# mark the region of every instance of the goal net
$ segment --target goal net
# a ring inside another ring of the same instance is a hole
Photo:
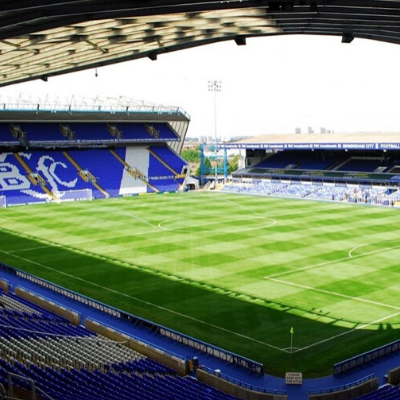
[[[83,189],[79,190],[74,190],[58,192],[53,192],[56,197],[56,202],[74,201],[87,200],[92,200],[92,189]]]
[[[7,204],[6,200],[6,196],[2,195],[0,197],[0,208],[6,208]]]

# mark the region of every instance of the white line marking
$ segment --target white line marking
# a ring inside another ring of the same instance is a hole
[[[86,284],[90,284],[103,290],[105,290],[128,298],[148,305],[162,310],[179,316],[202,324],[216,329],[248,340],[280,351],[285,352],[285,350],[272,345],[247,336],[218,326],[184,314],[178,312],[155,304],[117,291],[78,277],[42,264],[7,252],[0,249],[0,252],[30,263],[44,268],[68,277],[75,279]]]
[[[364,244],[357,246],[351,249],[348,254],[349,257],[352,258],[352,255],[353,251],[357,250],[357,249],[370,245],[368,244]]]
[[[333,264],[344,261],[348,261],[353,259],[365,257],[374,254],[395,249],[400,248],[400,245],[394,247],[381,249],[353,256],[350,256],[350,251],[348,256],[342,258],[321,263],[303,267],[302,268],[294,269],[278,273],[263,277],[265,278],[263,279],[270,279],[272,278],[290,274],[293,273],[323,266]],[[352,251],[357,248],[353,248],[355,249],[349,250]]]
[[[229,200],[226,198],[222,198],[223,201],[233,204],[235,207],[239,207],[245,210],[258,216],[263,216],[263,215],[241,204],[239,204],[231,200]],[[269,219],[271,219],[270,217]]]
[[[34,247],[30,248],[13,250],[8,252],[10,254],[28,251],[41,250],[39,249],[48,248],[49,246],[60,247],[68,247],[68,246],[72,247],[77,244],[85,244],[93,242],[96,242],[104,240],[111,240],[115,239],[124,238],[128,236],[136,236],[152,234],[161,232],[158,228],[157,231],[140,232],[133,235],[128,235],[116,236],[100,238],[81,240],[68,243],[62,243],[52,242],[47,240],[45,241],[49,244],[47,245]],[[25,238],[32,239],[39,241],[45,240],[41,238],[34,238],[27,235],[18,235]],[[115,244],[118,245],[118,243]]]
[[[274,274],[267,276],[264,277],[264,279],[271,279],[275,277],[286,275],[293,273],[323,266],[347,260],[349,260],[348,256],[343,258],[334,260],[308,266],[297,269],[294,269]]]
[[[354,300],[366,303],[398,310],[400,311],[400,307],[398,307],[378,302],[372,300],[364,299],[359,297],[355,297],[336,292],[334,292],[305,285],[295,283],[277,279],[270,278],[269,280],[283,284],[284,284],[297,287],[304,289],[310,290],[327,294],[345,298],[347,299]]]
[[[355,328],[342,333],[320,341],[314,343],[305,347],[294,350],[293,353],[302,351],[318,345],[335,339],[353,332],[367,327],[397,316],[400,315],[400,306],[398,307],[391,305],[357,297],[349,296],[341,293],[333,292],[304,285],[294,283],[286,281],[275,279],[271,279],[269,280],[284,284],[303,288],[309,290],[320,292],[361,302],[374,305],[388,308],[396,310],[399,310],[398,312],[389,316],[378,319],[369,323],[363,324]]]
[[[367,244],[360,245],[355,247],[349,251],[349,258],[355,258],[360,256],[373,254],[381,252],[388,251],[400,248],[400,245],[399,245],[392,247],[388,247],[381,249],[375,250],[370,252],[364,253],[360,255],[353,256],[352,253],[356,250],[363,247],[376,245],[377,244],[381,243],[380,241],[379,243],[375,243]]]
[[[383,321],[397,316],[400,315],[400,312],[378,319],[367,324],[363,324],[358,327],[354,328],[350,330],[331,337],[314,343],[312,344],[296,350],[293,353],[298,352],[309,349],[310,348],[329,341],[333,340],[337,338],[354,332],[358,330],[360,330],[371,325],[373,325],[379,323]]]
[[[31,251],[39,250],[45,248],[49,248],[50,245],[52,246],[59,247],[62,245],[55,243],[53,244],[49,244],[49,245],[45,246],[41,246],[29,248],[14,250],[9,251],[6,253],[11,255],[14,253],[18,253],[22,252]]]
[[[132,218],[140,221],[158,230],[158,227],[150,222],[132,213],[127,213],[123,212],[118,214],[125,215]]]
[[[357,255],[353,256],[352,253],[357,249],[370,245],[368,244],[362,244],[364,245],[357,246],[351,249],[348,254],[348,257],[308,266],[294,270],[287,271],[264,277],[265,279],[288,285],[300,287],[306,289],[320,292],[362,302],[393,309],[400,310],[400,307],[390,305],[356,297],[345,295],[340,293],[332,292],[304,285],[297,284],[273,278],[309,269],[323,266],[366,256],[378,253],[400,248],[400,245],[394,247],[381,249]],[[299,352],[329,341],[348,334],[391,318],[400,315],[400,312],[379,319],[342,333],[296,350],[294,352]]]

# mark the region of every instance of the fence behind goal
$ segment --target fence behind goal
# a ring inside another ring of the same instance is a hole
[[[56,202],[74,201],[85,200],[92,200],[92,189],[83,189],[79,190],[74,190],[58,192],[53,192],[56,197]]]

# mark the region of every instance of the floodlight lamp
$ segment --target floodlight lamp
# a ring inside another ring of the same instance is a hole
[[[220,92],[222,87],[221,82],[221,81],[214,80],[212,81],[208,81],[208,90],[211,91],[216,92]]]

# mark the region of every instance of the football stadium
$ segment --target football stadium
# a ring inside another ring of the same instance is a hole
[[[230,176],[202,165],[201,189],[181,154],[192,117],[185,109],[120,98],[114,101],[60,104],[20,101],[0,103],[0,399],[167,399],[248,400],[359,399],[400,399],[400,329],[399,282],[400,133],[330,133],[261,135],[218,145],[215,153],[236,149],[244,153],[245,165]],[[275,2],[156,2],[152,5],[122,1],[114,4],[90,1],[9,3],[1,13],[0,72],[4,86],[144,57],[156,60],[158,54],[230,39],[244,46],[248,37],[303,33],[340,36],[346,44],[356,37],[398,43],[399,2]],[[71,12],[69,3],[79,3],[80,12]]]

